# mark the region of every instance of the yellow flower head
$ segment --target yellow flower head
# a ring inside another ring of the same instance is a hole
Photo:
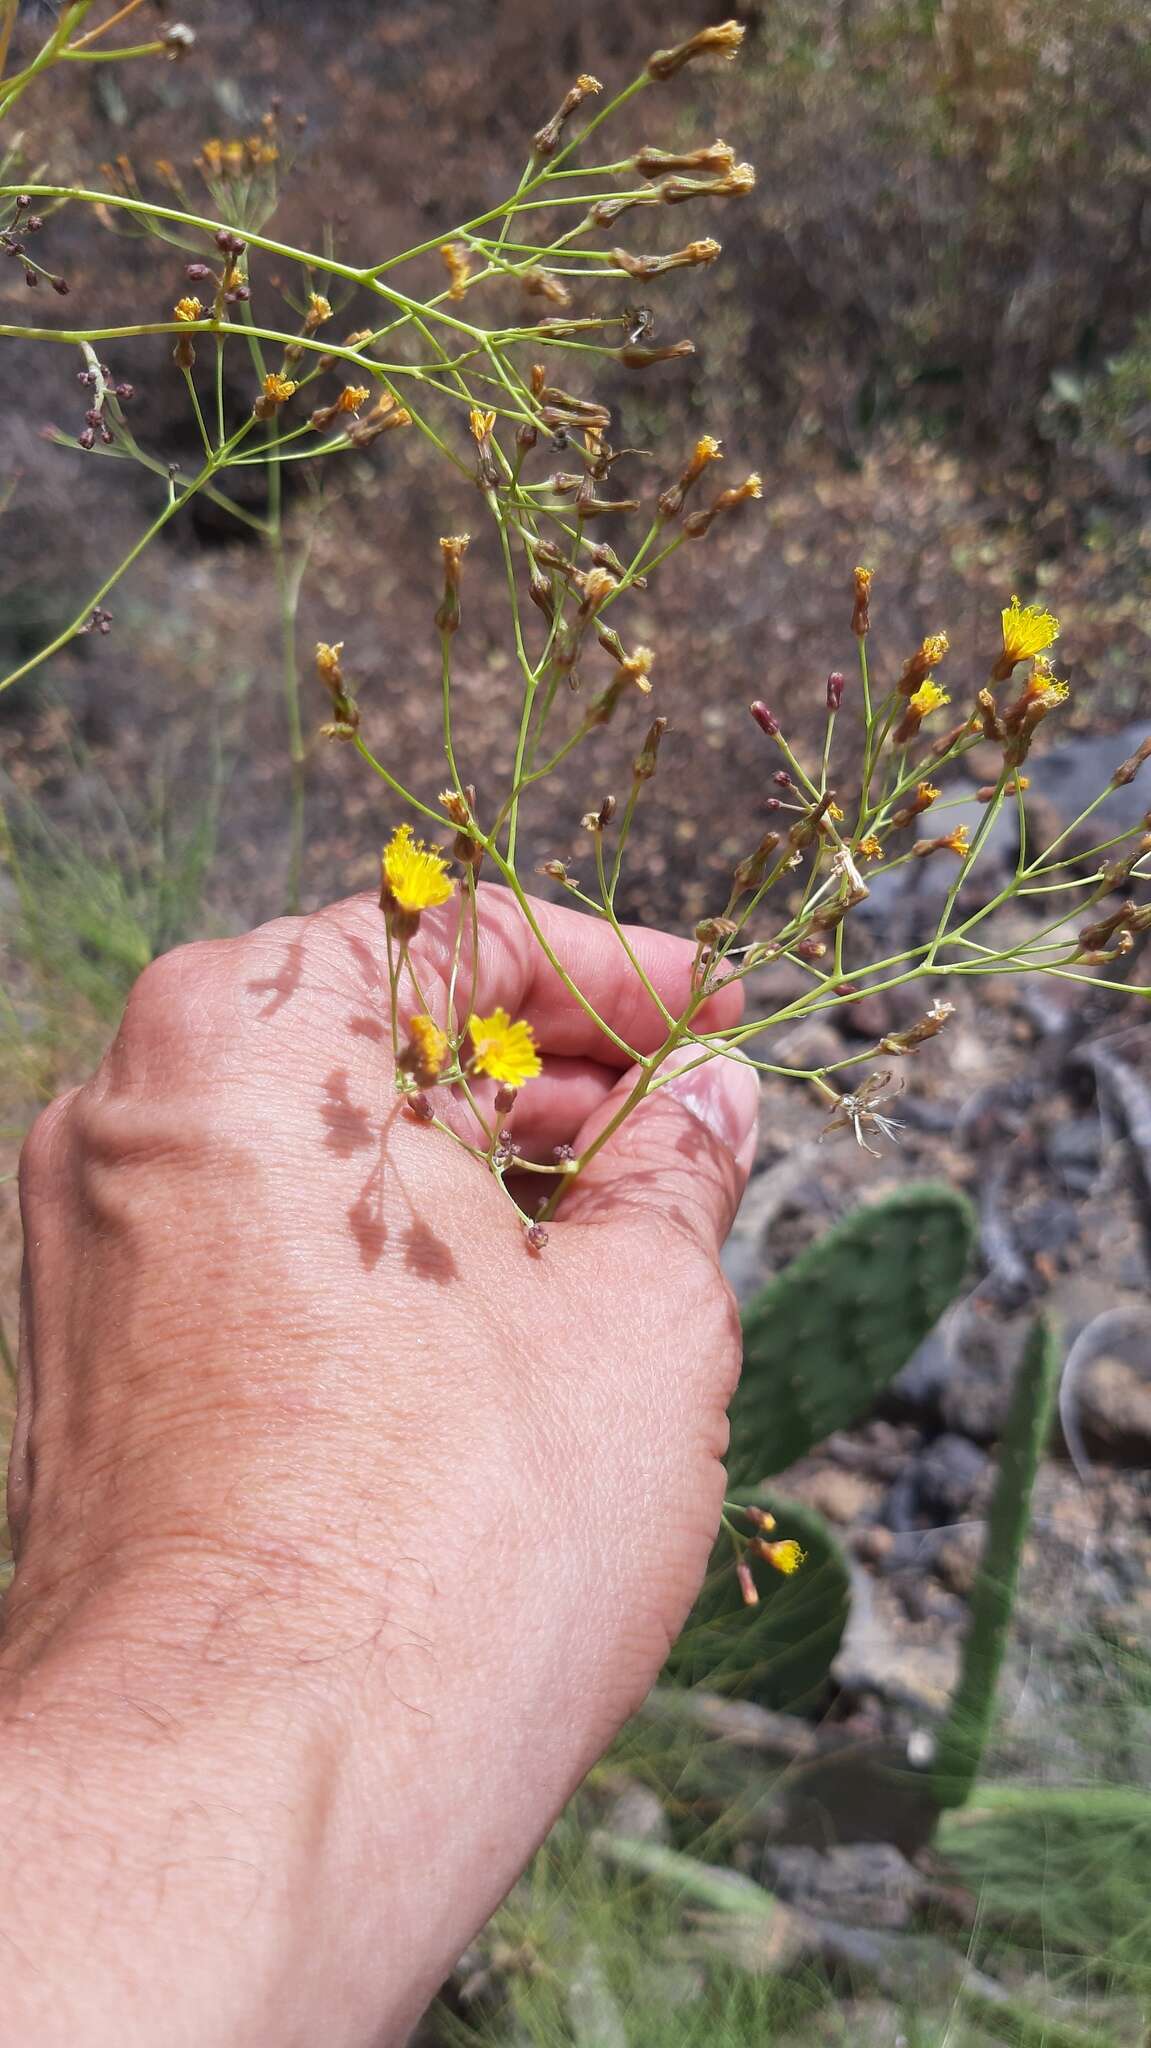
[[[316,667],[321,680],[331,689],[339,689],[343,682],[340,658],[344,642],[333,643],[317,643],[315,651]]]
[[[945,657],[949,650],[950,644],[948,636],[944,631],[937,634],[925,637],[921,645],[920,654],[926,669],[932,669]]]
[[[853,588],[854,602],[851,631],[859,637],[863,637],[869,630],[869,604],[873,572],[866,567],[856,566],[853,573]]]
[[[1021,607],[1017,596],[1013,595],[1009,606],[1001,610],[1003,653],[995,672],[1001,679],[1009,674],[1018,662],[1041,653],[1058,638],[1060,630],[1059,620],[1053,615],[1035,606]]]
[[[877,860],[884,857],[884,847],[875,834],[869,834],[859,843],[858,852],[867,859]]]
[[[474,407],[469,410],[469,425],[473,437],[478,444],[487,439],[493,431],[496,420],[495,410],[487,411]]]
[[[361,386],[344,386],[336,402],[337,411],[343,413],[358,413],[370,396],[370,388]]]
[[[178,300],[173,310],[174,318],[180,322],[192,322],[197,321],[204,317],[204,308],[198,297],[192,296],[186,296]]]
[[[540,1074],[542,1067],[532,1028],[525,1020],[513,1021],[501,1006],[488,1017],[471,1016],[468,1027],[473,1049],[473,1064],[476,1071],[504,1085],[517,1089]]]
[[[449,242],[441,246],[440,255],[450,278],[448,297],[456,301],[464,296],[471,273],[471,266],[467,250],[459,244]]]
[[[949,694],[936,684],[933,678],[927,677],[909,699],[909,707],[922,719],[951,701]]]
[[[634,683],[643,694],[650,694],[652,688],[650,673],[655,657],[653,650],[648,646],[640,645],[620,663],[621,676]]]
[[[332,316],[331,302],[323,295],[313,291],[309,293],[308,304],[304,324],[306,333],[312,333]]]
[[[445,858],[437,850],[414,838],[411,826],[405,822],[397,827],[382,854],[383,882],[391,897],[401,910],[412,914],[440,906],[449,900],[454,887]]]
[[[806,1555],[799,1543],[793,1539],[786,1539],[778,1542],[763,1543],[758,1546],[762,1555],[777,1571],[787,1576],[793,1575],[805,1561]]]
[[[285,403],[293,395],[297,388],[296,381],[274,372],[265,375],[262,386],[264,397],[275,404]]]
[[[447,1063],[451,1049],[450,1039],[429,1015],[423,1014],[412,1017],[409,1027],[408,1043],[398,1062],[402,1069],[410,1073],[421,1086],[431,1086],[438,1078]]]
[[[1034,659],[1025,690],[1025,697],[1028,702],[1042,701],[1046,708],[1051,708],[1067,699],[1070,685],[1056,677],[1052,663],[1042,654]]]
[[[966,858],[970,852],[968,829],[965,825],[960,825],[942,841],[943,846],[961,858]]]

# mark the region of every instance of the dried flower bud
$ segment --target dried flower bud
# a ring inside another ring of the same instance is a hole
[[[682,508],[686,494],[711,462],[722,460],[721,444],[711,436],[702,436],[697,442],[691,458],[675,484],[666,489],[657,502],[661,518],[668,519],[678,515]]]
[[[647,347],[642,345],[628,344],[607,353],[629,368],[641,369],[665,361],[693,355],[695,351],[695,344],[689,339],[684,339],[676,343],[664,346]]]
[[[713,263],[721,253],[721,245],[713,239],[707,238],[691,242],[682,249],[665,255],[634,255],[622,249],[612,250],[613,262],[629,276],[645,280],[675,269]]]
[[[537,131],[533,139],[533,149],[537,156],[547,159],[553,155],[558,147],[563,126],[570,117],[588,97],[598,95],[602,90],[602,84],[589,74],[581,74],[574,86],[570,88],[553,117]]]
[[[905,1031],[888,1034],[879,1041],[881,1049],[895,1056],[902,1056],[938,1034],[955,1011],[955,1007],[952,1003],[937,999],[921,1019]]]
[[[949,695],[938,686],[929,676],[907,701],[903,712],[892,733],[893,745],[900,746],[909,743],[918,733],[923,719],[951,701]]]
[[[826,686],[826,701],[827,709],[831,712],[838,712],[841,706],[846,680],[844,674],[840,672],[833,672],[828,675]]]
[[[639,783],[651,778],[656,772],[659,748],[668,724],[667,718],[659,717],[652,722],[646,735],[643,746],[633,764],[633,777]]]
[[[759,888],[765,879],[770,860],[780,844],[780,833],[770,830],[764,834],[754,852],[739,863],[734,870],[734,879],[740,890],[754,891]]]
[[[856,636],[861,638],[866,635],[870,628],[869,605],[873,572],[866,568],[857,566],[853,573],[854,600],[851,629]]]
[[[805,962],[812,963],[826,956],[827,946],[823,941],[813,937],[807,937],[797,942],[792,949],[796,956]]]
[[[545,1227],[539,1222],[533,1222],[525,1227],[525,1241],[529,1249],[534,1253],[540,1253],[547,1246],[549,1233]]]
[[[274,416],[282,405],[290,399],[298,388],[296,382],[278,373],[270,373],[264,377],[261,392],[253,406],[253,414],[257,419],[266,420]]]
[[[461,563],[470,541],[470,534],[442,537],[439,542],[444,564],[444,594],[435,616],[435,625],[442,634],[454,634],[458,629],[460,621],[459,589]]]
[[[780,722],[763,700],[754,700],[749,707],[753,720],[768,737],[775,737],[781,730]]]
[[[399,1071],[406,1074],[422,1088],[433,1086],[448,1063],[451,1052],[450,1040],[429,1015],[417,1015],[410,1020],[408,1041],[399,1054],[396,1063]]]
[[[675,153],[648,146],[641,148],[632,160],[636,170],[645,178],[658,178],[672,173],[697,172],[721,176],[730,174],[735,165],[735,151],[725,142],[718,138],[714,143],[689,152]]]
[[[1112,786],[1124,786],[1133,781],[1143,763],[1151,757],[1151,736],[1142,742],[1135,752],[1117,767],[1111,778]]]
[[[384,393],[366,416],[349,418],[345,431],[348,441],[358,448],[368,448],[381,434],[411,425],[413,417],[406,408],[400,407],[391,393]]]
[[[745,31],[742,25],[733,19],[724,23],[705,27],[683,42],[671,48],[654,52],[647,62],[648,75],[654,80],[664,82],[672,78],[686,65],[701,56],[717,54],[729,59],[736,57],[744,38]]]
[[[716,517],[735,509],[746,500],[762,498],[762,483],[758,473],[753,472],[738,486],[721,492],[711,507],[686,515],[683,524],[684,534],[691,538],[703,537],[709,530]]]
[[[745,1558],[740,1558],[736,1565],[736,1573],[742,1601],[747,1607],[753,1607],[759,1604],[759,1596],[750,1567]]]
[[[421,1093],[417,1093],[405,1097],[405,1106],[409,1114],[418,1122],[429,1123],[434,1120],[434,1111],[426,1096]]]
[[[182,370],[189,370],[195,365],[196,359],[195,347],[190,336],[179,336],[173,350],[173,361]]]
[[[901,696],[909,699],[948,652],[950,644],[946,632],[924,637],[920,646],[907,660],[899,677],[897,687]]]
[[[1011,777],[1004,785],[1004,794],[1010,796],[1027,790],[1030,786],[1030,777],[1018,774]],[[999,792],[999,784],[987,784],[976,790],[976,801],[985,804],[991,801]]]
[[[720,945],[725,939],[736,935],[740,928],[737,921],[727,917],[714,916],[698,921],[694,928],[694,935],[697,942],[710,947]]]
[[[493,1106],[495,1113],[499,1116],[505,1116],[509,1114],[514,1106],[517,1098],[517,1091],[505,1082],[497,1087],[493,1100]]]
[[[911,823],[915,817],[919,815],[937,801],[941,793],[938,787],[928,782],[920,782],[917,787],[913,797],[894,814],[891,821],[893,827],[901,828]]]
[[[441,245],[440,254],[450,280],[448,296],[452,300],[463,299],[471,273],[471,265],[468,252],[461,244],[449,242]]]
[[[1079,932],[1077,943],[1078,949],[1094,949],[1104,945],[1123,928],[1130,928],[1138,913],[1134,901],[1129,898],[1123,901],[1117,909],[1096,922],[1085,925]]]

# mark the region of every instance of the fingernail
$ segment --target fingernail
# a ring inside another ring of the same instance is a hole
[[[716,1056],[705,1061],[696,1045],[676,1048],[660,1071],[671,1076],[664,1084],[670,1094],[687,1109],[742,1162],[754,1148],[760,1103],[760,1083],[755,1069],[738,1054]]]

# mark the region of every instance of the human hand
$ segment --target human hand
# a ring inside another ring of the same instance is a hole
[[[114,1761],[100,1760],[114,1801],[133,1800],[137,1889],[195,1792],[197,1854],[165,1860],[164,1913],[176,1913],[142,1999],[179,1995],[189,2029],[164,2040],[348,2044],[401,2038],[456,1955],[512,1882],[561,1804],[653,1681],[701,1580],[722,1501],[726,1406],[739,1365],[738,1323],[716,1259],[749,1168],[759,1090],[751,1068],[721,1059],[661,1088],[599,1152],[568,1194],[543,1255],[531,1254],[494,1180],[445,1136],[415,1122],[392,1092],[382,918],[360,897],[321,913],[166,955],[136,985],[119,1035],[94,1080],[47,1111],[29,1140],[24,1171],[27,1268],[19,1414],[9,1490],[19,1556],[0,1661],[16,1730],[55,1719],[62,1687],[94,1686]],[[478,1008],[502,1006],[533,1023],[546,1064],[509,1119],[526,1157],[589,1140],[631,1085],[623,1060],[547,966],[511,895],[483,888]],[[595,1010],[641,1056],[663,1044],[667,1029],[606,925],[540,904],[534,911]],[[687,1000],[691,944],[638,930],[630,935],[653,985],[674,1013]],[[213,1960],[207,2006],[188,1994],[188,1928],[204,1956],[236,1929],[237,1885],[245,1900],[234,1973]],[[424,988],[446,981],[449,918],[427,915],[412,949]],[[116,1814],[97,1798],[88,1852],[114,1891]],[[715,996],[701,1024],[730,1025],[740,1012],[736,989]],[[122,2011],[107,2039],[137,2039]]]

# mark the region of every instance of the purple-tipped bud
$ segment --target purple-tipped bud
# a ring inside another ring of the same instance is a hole
[[[70,286],[67,280],[57,275],[51,275],[49,281],[52,289],[60,296],[68,296],[70,292]]]
[[[195,261],[186,265],[185,270],[186,279],[195,282],[206,280],[212,277],[213,273],[209,265],[203,262]]]
[[[753,719],[763,732],[771,738],[780,732],[780,723],[765,702],[761,700],[754,700],[749,707]]]
[[[770,797],[765,800],[765,808],[771,811],[776,811],[782,808],[782,799],[775,797]]]
[[[95,439],[95,430],[91,427],[87,427],[78,435],[78,445],[86,451],[90,450],[94,447]]]
[[[786,790],[791,790],[794,786],[788,770],[782,769],[773,774],[773,781],[776,786]]]
[[[840,672],[833,672],[828,675],[826,689],[826,699],[828,711],[837,712],[841,706],[845,685],[845,676]]]

